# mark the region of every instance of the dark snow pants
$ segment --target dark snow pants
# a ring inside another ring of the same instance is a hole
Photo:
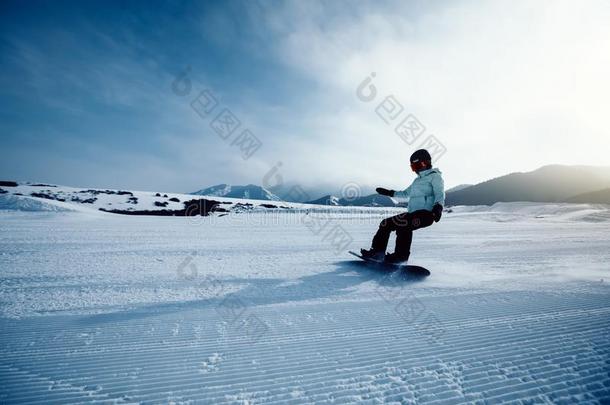
[[[423,210],[419,210],[411,213],[404,213],[384,219],[380,224],[377,232],[373,239],[372,248],[377,251],[381,251],[385,252],[391,232],[396,231],[396,242],[395,253],[402,256],[408,257],[410,253],[410,249],[412,241],[412,234],[414,230],[430,226],[433,222],[433,215],[431,211]]]

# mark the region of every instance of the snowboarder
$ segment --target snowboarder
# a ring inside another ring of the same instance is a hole
[[[408,212],[384,219],[380,224],[377,232],[372,241],[371,250],[361,249],[361,253],[364,258],[371,258],[393,264],[405,262],[409,259],[412,234],[414,230],[430,226],[434,222],[438,222],[441,217],[445,198],[444,185],[440,170],[432,167],[431,156],[426,149],[421,149],[414,152],[410,158],[411,168],[418,176],[409,187],[403,191],[390,190],[380,187],[376,189],[377,193],[391,197],[408,198]],[[385,254],[391,231],[396,231],[396,245],[394,253]]]

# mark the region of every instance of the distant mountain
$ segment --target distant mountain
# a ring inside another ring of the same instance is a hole
[[[213,186],[190,193],[194,195],[211,196],[246,199],[261,200],[278,201],[282,200],[280,198],[265,188],[251,184],[244,186],[234,186],[226,184],[218,184],[220,185]]]
[[[392,207],[396,206],[395,201],[389,197],[377,194],[372,194],[370,195],[348,200],[344,198],[340,199],[340,204],[343,206],[362,206],[373,207],[377,206],[384,207]]]
[[[472,184],[461,184],[446,190],[446,193],[454,192],[455,191],[459,191],[472,186]]]
[[[221,184],[214,186],[203,189],[191,193],[189,194],[198,195],[222,196],[224,196],[231,192],[231,186],[227,184]]]
[[[336,195],[336,186],[326,186],[308,185],[287,181],[275,186],[267,187],[267,190],[278,196],[283,200],[289,202],[305,203],[308,201],[323,198],[319,196]]]
[[[375,206],[384,207],[393,207],[397,205],[391,198],[377,194],[371,194],[371,195],[360,197],[353,199],[340,198],[333,195],[327,195],[321,198],[306,203],[309,204],[326,205],[337,206],[356,206],[377,207]]]
[[[567,199],[566,202],[575,203],[582,203],[605,204],[610,204],[610,188],[606,188],[606,189],[585,193],[574,196]]]
[[[327,195],[318,199],[306,202],[304,203],[309,204],[322,205],[339,206],[341,205],[340,200],[340,198],[333,195]]]
[[[610,167],[578,166],[551,165],[542,167],[534,171],[525,173],[514,173],[493,179],[456,191],[447,192],[446,205],[491,205],[497,202],[529,201],[534,202],[561,202],[581,194],[605,189],[610,187]]]

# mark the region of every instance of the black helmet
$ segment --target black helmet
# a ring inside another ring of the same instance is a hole
[[[419,149],[412,154],[410,158],[410,162],[412,163],[416,163],[422,161],[431,161],[431,156],[427,150],[423,149]]]
[[[427,150],[423,149],[419,149],[412,154],[410,158],[411,167],[414,172],[418,172],[424,170],[430,169],[432,167],[431,160],[431,156]]]

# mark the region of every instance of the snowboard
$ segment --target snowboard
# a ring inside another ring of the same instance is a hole
[[[431,274],[430,271],[423,267],[414,265],[410,265],[406,263],[387,263],[383,261],[364,257],[360,254],[352,251],[347,251],[351,254],[365,261],[365,262],[375,264],[381,266],[390,270],[404,270],[409,272],[415,274],[423,276],[428,276]]]

